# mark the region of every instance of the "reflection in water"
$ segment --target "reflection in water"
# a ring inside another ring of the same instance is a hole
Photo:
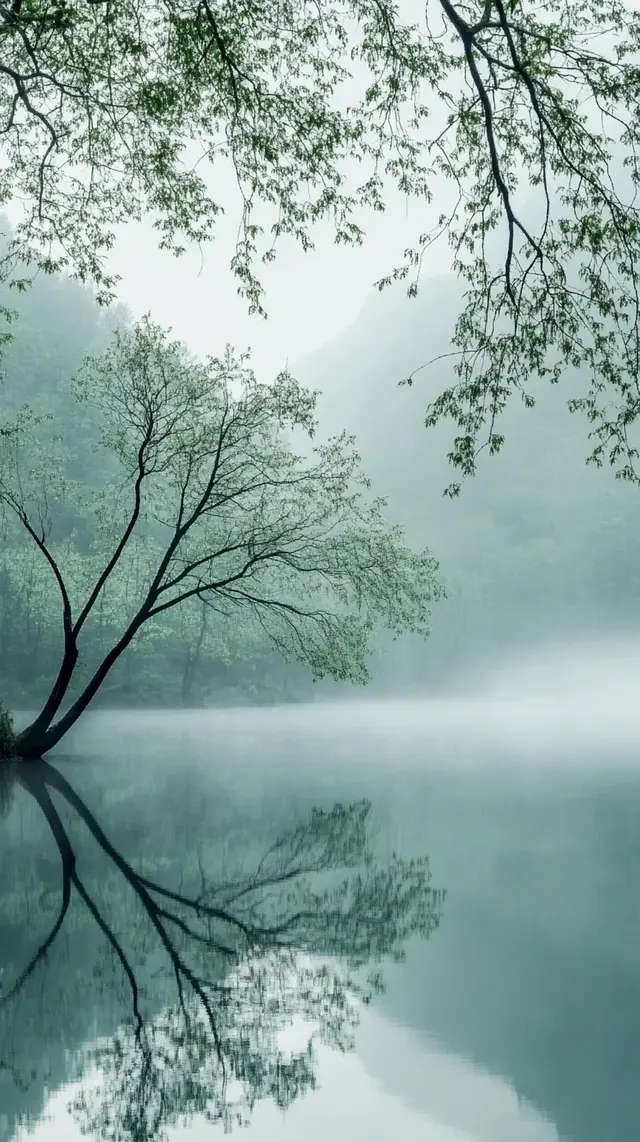
[[[15,789],[16,771],[15,765],[10,760],[4,761],[0,760],[0,820],[7,818],[13,803]]]
[[[247,1136],[251,1141],[386,1142],[393,1136],[408,1142],[627,1142],[640,1136],[637,1068],[640,1057],[640,831],[640,774],[636,737],[621,735],[616,713],[587,734],[574,708],[533,702],[522,719],[496,699],[479,712],[477,702],[399,702],[173,713],[101,713],[86,721],[60,764],[129,865],[153,882],[198,895],[201,865],[219,887],[256,869],[278,835],[289,834],[307,820],[312,806],[369,799],[374,806],[367,827],[378,864],[386,867],[394,850],[406,858],[429,851],[435,883],[448,886],[445,920],[435,940],[408,942],[406,963],[385,966],[386,994],[363,1012],[354,1053],[344,1055],[318,1045],[315,1070],[319,1093],[294,1101],[285,1117],[270,1098],[256,1104]],[[74,888],[66,921],[46,960],[22,991],[10,1036],[8,1009],[0,1027],[0,1051],[26,1085],[20,1091],[0,1069],[0,1141],[27,1142],[13,1126],[21,1117],[39,1123],[33,1142],[79,1142],[82,1137],[65,1107],[89,1078],[86,1043],[111,1043],[118,1028],[131,1023],[131,987],[113,951]],[[13,806],[0,828],[0,959],[17,979],[54,921],[60,902],[60,855],[44,815],[23,786],[13,784]],[[176,1006],[176,984],[165,952],[134,891],[59,792],[49,791],[71,840],[79,877],[135,963],[147,1026]],[[224,1133],[197,1117],[167,1133],[171,1142],[205,1142]],[[335,885],[340,872],[310,873],[317,893]],[[234,980],[234,965],[218,956],[220,979]],[[298,965],[318,966],[312,951],[298,955]],[[292,1042],[279,1038],[283,1062],[290,1060]]]
[[[28,1119],[18,1095],[35,1077],[34,1054],[71,1050],[66,1074],[56,1081],[85,1077],[73,1102],[73,1114],[84,1133],[116,1142],[152,1142],[169,1126],[195,1114],[227,1128],[246,1122],[257,1102],[268,1099],[284,1109],[315,1085],[318,1046],[348,1050],[360,1007],[382,988],[379,966],[384,959],[399,960],[410,936],[429,937],[439,923],[443,895],[431,888],[428,859],[393,857],[382,866],[374,860],[370,832],[370,806],[365,800],[312,811],[306,822],[292,825],[264,848],[260,831],[231,850],[231,826],[194,850],[193,838],[130,858],[105,832],[96,815],[63,774],[46,762],[2,771],[0,805],[6,817],[18,790],[30,797],[49,829],[49,852],[39,845],[32,865],[9,843],[4,866],[2,948],[7,950],[0,1007],[0,1065],[11,1074],[18,1097],[3,1134],[10,1139],[16,1123]],[[74,1033],[74,1017],[80,1009],[93,1013],[93,1035]],[[305,1031],[300,1042],[288,1047],[282,1034],[294,1024]],[[37,915],[41,934],[35,937],[31,922]],[[42,1074],[43,1085],[57,1085],[48,1074]]]
[[[442,1133],[442,1142],[448,1137],[460,1142],[560,1142],[560,1136],[554,1124],[539,1109],[517,1094],[511,1082],[474,1064],[467,1058],[444,1049],[442,1042],[421,1031],[418,1035],[408,1024],[399,1025],[385,1017],[379,1008],[367,1012],[358,1037],[358,1056],[372,1078],[372,1087],[376,1079],[385,1091],[393,1090],[396,1104],[429,1123],[430,1131],[422,1134],[431,1142],[441,1142],[438,1126],[444,1122],[451,1134]]]

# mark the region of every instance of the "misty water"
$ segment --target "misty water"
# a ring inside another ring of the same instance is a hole
[[[354,1044],[339,1029],[343,992],[324,986],[347,943],[332,958],[330,924],[309,945],[280,971],[268,952],[257,959],[269,967],[235,1010],[243,957],[223,951],[206,968],[216,990],[216,1014],[230,1086],[210,1077],[222,1066],[189,994],[178,1047],[167,1047],[178,1007],[175,972],[152,925],[144,926],[126,878],[59,788],[48,791],[76,853],[78,874],[96,915],[72,885],[70,910],[48,954],[1,1013],[0,1140],[75,1142],[84,1123],[90,1137],[198,1142],[223,1135],[220,1101],[237,1104],[249,1142],[279,1139],[462,1142],[627,1142],[640,1136],[638,1077],[640,1058],[640,706],[637,702],[639,647],[586,645],[537,655],[448,697],[356,701],[199,712],[95,713],[51,761],[118,854],[139,872],[179,893],[217,892],[218,903],[233,899],[228,884],[267,867],[277,837],[298,837],[281,865],[303,861],[311,811],[369,800],[372,850],[377,867],[428,854],[433,888],[446,890],[437,928],[407,937],[405,962],[381,964],[387,989],[366,1004],[354,997]],[[2,979],[17,980],[46,935],[60,906],[61,859],[38,794],[17,782],[5,799],[0,831]],[[106,926],[134,971],[152,1047],[136,1055],[131,985]],[[395,924],[386,899],[369,917],[371,945]],[[185,958],[189,938],[175,923],[170,931]],[[285,879],[279,907],[296,909]],[[322,890],[331,891],[333,873],[323,873]]]

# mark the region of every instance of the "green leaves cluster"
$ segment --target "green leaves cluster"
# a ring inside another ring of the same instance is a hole
[[[415,292],[430,247],[443,236],[467,293],[454,338],[457,378],[428,408],[427,425],[451,418],[457,433],[450,458],[463,475],[473,474],[479,449],[498,450],[503,442],[498,420],[514,393],[531,406],[539,378],[556,382],[568,368],[584,370],[585,390],[570,406],[585,413],[592,427],[594,463],[610,462],[622,479],[636,480],[640,314],[637,283],[640,219],[635,199],[638,182],[640,16],[625,0],[545,0],[540,4],[525,0],[430,0],[422,20],[406,19],[395,0],[254,0],[231,5],[212,0],[111,0],[107,6],[86,0],[52,6],[33,0],[0,7],[0,116],[3,151],[0,203],[22,202],[23,214],[2,266],[18,287],[17,264],[32,257],[48,273],[63,268],[97,284],[100,301],[112,298],[118,280],[105,266],[117,224],[152,217],[163,246],[179,253],[188,244],[208,241],[228,204],[216,190],[218,173],[229,172],[235,182],[240,226],[231,268],[253,311],[264,311],[258,264],[270,261],[283,235],[310,249],[317,221],[329,221],[336,241],[357,244],[364,238],[364,211],[383,211],[393,188],[425,205],[425,223],[401,262],[379,285],[399,277]],[[428,209],[444,186],[450,203],[435,219]]]
[[[640,30],[638,13],[623,3],[604,5],[598,0],[567,0],[537,5],[489,0],[481,13],[475,6],[440,0],[446,27],[443,45],[451,75],[456,65],[463,73],[466,88],[455,95],[438,151],[437,167],[454,183],[455,207],[438,220],[453,249],[453,264],[466,289],[465,304],[457,322],[451,348],[457,378],[427,408],[427,428],[449,418],[458,430],[449,458],[463,478],[474,474],[479,451],[497,452],[502,445],[501,417],[512,395],[533,408],[537,380],[557,382],[568,372],[580,371],[584,395],[569,401],[570,410],[584,412],[591,426],[592,463],[610,462],[619,478],[636,481],[639,353],[640,325],[637,267],[640,250],[640,214],[637,209],[640,72],[637,65]],[[410,257],[418,267],[435,232],[428,233]],[[456,495],[461,484],[453,483],[447,491]]]
[[[12,252],[19,257],[25,245],[39,250],[38,263],[47,271],[66,268],[98,283],[101,300],[110,298],[117,280],[104,269],[115,225],[133,218],[153,217],[163,246],[180,253],[184,242],[210,239],[224,204],[212,197],[197,162],[232,170],[239,192],[241,227],[233,268],[253,308],[261,309],[261,290],[253,263],[258,254],[269,261],[276,239],[286,234],[310,247],[310,228],[321,218],[332,219],[338,241],[360,242],[363,230],[353,216],[359,202],[382,208],[380,177],[375,169],[386,142],[392,143],[398,174],[410,165],[410,152],[389,121],[395,104],[412,92],[418,74],[435,78],[410,29],[400,26],[393,5],[362,2],[295,3],[289,0],[275,7],[264,0],[230,6],[207,0],[144,4],[136,0],[99,5],[86,1],[64,7],[64,18],[52,20],[50,5],[22,2],[0,13],[3,53],[0,89],[7,166],[0,184],[0,204],[18,195],[27,205]],[[344,95],[353,67],[374,73],[361,97],[346,107]],[[342,168],[350,158],[369,159],[369,173],[349,188]],[[254,217],[259,201],[268,207],[269,227]]]

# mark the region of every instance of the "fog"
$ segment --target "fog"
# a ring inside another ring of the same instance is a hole
[[[293,746],[303,747],[308,734],[318,743],[333,741],[336,734],[357,732],[362,736],[363,754],[354,756],[354,764],[368,764],[366,748],[373,740],[397,754],[418,736],[432,743],[447,743],[447,765],[466,766],[474,764],[474,750],[468,748],[471,739],[484,749],[492,746],[509,766],[524,764],[589,767],[611,754],[611,764],[638,765],[638,741],[640,733],[640,706],[637,697],[640,680],[640,640],[603,638],[562,644],[550,643],[532,650],[506,653],[500,663],[484,670],[479,667],[456,675],[447,686],[399,697],[343,689],[337,697],[318,697],[314,703],[270,704],[249,711],[246,706],[208,711],[156,710],[152,716],[159,727],[167,721],[188,735],[247,736],[250,741],[280,739],[285,725]],[[117,735],[121,719],[128,733],[136,733],[137,715],[113,707],[108,715],[100,712],[86,714],[87,730],[90,736],[107,718],[111,733]],[[17,711],[16,725],[26,724],[36,710]],[[144,741],[148,717],[140,721],[139,734]],[[53,755],[56,760],[68,756],[64,744]],[[82,744],[85,735],[80,728],[71,737]],[[419,754],[412,763],[420,764]]]
[[[600,640],[547,645],[528,652],[508,652],[500,664],[485,671],[478,669],[454,677],[445,689],[399,697],[348,690],[336,698],[319,697],[314,703],[271,704],[250,710],[245,707],[207,711],[156,711],[150,724],[184,736],[195,748],[203,737],[224,740],[226,749],[242,751],[278,743],[286,735],[288,756],[304,750],[310,738],[317,748],[342,752],[341,737],[348,744],[343,763],[356,772],[374,766],[376,758],[395,758],[399,765],[420,768],[425,761],[416,743],[421,741],[429,751],[430,763],[463,770],[476,767],[478,752],[491,754],[495,767],[576,771],[606,767],[639,770],[640,706],[636,698],[640,684],[640,640]],[[108,723],[110,735],[139,738],[144,743],[150,718],[117,710],[86,715],[88,741]],[[85,734],[81,728],[70,738],[81,755]],[[52,757],[67,757],[64,745]],[[353,751],[354,734],[360,747]]]
[[[578,766],[594,760],[599,764],[609,753],[613,765],[624,755],[630,764],[637,765],[637,748],[640,732],[640,707],[636,698],[640,681],[640,643],[637,639],[603,638],[558,644],[553,643],[518,653],[508,652],[501,663],[484,672],[478,670],[456,684],[456,692],[447,700],[431,704],[425,712],[432,725],[465,721],[467,728],[499,738],[507,745],[518,746],[518,754],[533,755],[537,764],[544,765],[553,745]]]

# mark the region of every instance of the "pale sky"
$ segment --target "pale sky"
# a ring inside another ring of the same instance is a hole
[[[271,1101],[257,1103],[249,1131],[233,1131],[232,1139],[249,1135],[255,1142],[324,1142],[330,1137],[337,1142],[386,1142],[394,1137],[402,1142],[560,1142],[555,1126],[529,1104],[520,1100],[507,1080],[480,1070],[469,1061],[446,1052],[437,1045],[374,1012],[369,1012],[360,1030],[365,1052],[342,1055],[322,1046],[318,1052],[318,1089],[293,1104],[284,1116]],[[32,1132],[19,1130],[15,1142],[81,1142],[83,1136],[66,1108],[78,1089],[75,1083],[54,1093],[48,1101],[44,1117]],[[223,1130],[195,1118],[186,1124],[169,1130],[169,1142],[219,1142],[224,1136]],[[378,1066],[371,1068],[368,1057],[377,1043]]]
[[[122,276],[118,297],[130,307],[136,319],[150,309],[154,321],[173,328],[174,335],[188,344],[198,355],[221,352],[227,342],[239,349],[251,348],[254,367],[260,379],[267,379],[287,363],[292,364],[325,343],[355,320],[377,280],[402,261],[403,250],[425,229],[427,206],[396,196],[386,214],[366,216],[368,239],[363,247],[334,246],[330,227],[318,228],[315,239],[316,249],[306,254],[291,241],[281,244],[276,262],[262,268],[261,279],[266,288],[267,320],[248,314],[248,303],[237,295],[237,285],[229,269],[236,229],[231,217],[221,219],[218,236],[202,253],[193,247],[179,258],[158,249],[158,235],[151,223],[133,224],[120,228],[108,266]],[[442,273],[450,264],[447,244],[441,241],[430,253],[423,270],[427,275]],[[429,217],[440,207],[431,206]]]
[[[158,249],[159,234],[150,223],[131,223],[119,229],[108,267],[122,278],[117,294],[137,318],[149,310],[156,322],[169,327],[198,354],[219,353],[228,342],[241,351],[251,347],[254,367],[261,380],[314,351],[354,321],[372,291],[375,281],[403,262],[404,249],[417,243],[418,236],[434,227],[440,213],[452,204],[453,187],[444,178],[431,188],[434,199],[430,204],[401,195],[387,178],[387,211],[381,215],[371,211],[353,217],[368,233],[362,247],[335,246],[330,225],[319,226],[311,233],[316,249],[306,254],[291,239],[280,243],[275,263],[257,268],[267,294],[263,301],[269,320],[248,314],[248,303],[237,295],[237,284],[229,269],[241,214],[241,202],[230,162],[216,157],[214,165],[197,163],[200,152],[195,144],[186,145],[184,160],[197,165],[213,199],[224,207],[216,238],[202,253],[193,247],[179,258]],[[445,238],[431,248],[422,270],[427,277],[449,269],[451,255]],[[253,219],[268,231],[273,218],[260,206]],[[352,171],[342,170],[349,183],[353,173],[354,186],[363,176],[355,164]],[[432,130],[436,128],[444,113],[434,101]],[[403,0],[411,13],[417,0]]]
[[[229,160],[216,157],[213,165],[198,162],[201,151],[192,143],[185,147],[184,162],[197,167],[214,201],[225,209],[218,222],[217,236],[202,252],[192,246],[179,258],[158,248],[161,235],[150,221],[117,226],[114,246],[107,257],[107,268],[121,277],[116,294],[137,319],[150,310],[153,319],[185,341],[197,355],[218,354],[229,343],[239,350],[251,348],[254,367],[259,378],[267,380],[280,369],[305,357],[354,322],[378,280],[403,262],[405,248],[416,245],[419,236],[434,227],[441,212],[452,206],[453,186],[444,179],[434,180],[431,204],[399,194],[389,178],[385,197],[389,208],[381,215],[369,210],[353,217],[368,233],[363,247],[335,246],[331,225],[317,226],[311,234],[316,249],[306,254],[290,239],[279,242],[275,263],[254,267],[267,292],[263,300],[269,319],[249,315],[247,301],[237,295],[237,284],[229,268],[237,237],[241,202]],[[446,239],[440,239],[429,251],[423,266],[424,277],[440,274],[450,268],[451,254]],[[15,199],[3,210],[15,224],[21,218],[23,206]],[[263,225],[268,235],[273,216],[259,206],[253,220]],[[361,182],[361,170],[357,166],[342,171],[348,181]],[[436,130],[443,113],[434,101],[432,130]],[[416,0],[403,0],[411,11]]]

